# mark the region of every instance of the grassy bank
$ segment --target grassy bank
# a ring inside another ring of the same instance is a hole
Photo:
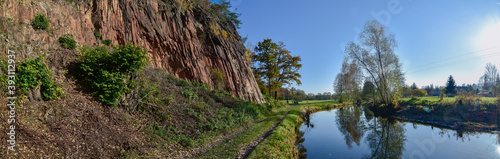
[[[403,105],[425,105],[429,106],[438,105],[449,105],[453,104],[457,101],[458,97],[459,96],[453,97],[443,97],[442,101],[441,98],[437,96],[425,96],[427,97],[407,98],[402,98],[399,102]],[[494,104],[497,102],[498,98],[494,97],[477,97],[480,101],[481,103],[486,104]]]
[[[248,158],[295,158],[300,154],[296,146],[297,140],[298,140],[297,133],[300,126],[304,120],[304,116],[309,110],[309,113],[325,110],[334,109],[347,106],[349,105],[344,105],[338,104],[338,101],[334,101],[330,100],[324,101],[306,101],[299,103],[300,106],[294,108],[287,114],[283,120],[270,135],[255,148]]]
[[[254,125],[235,137],[221,145],[213,149],[206,153],[199,158],[232,158],[236,156],[240,150],[243,145],[244,144],[248,143],[256,138],[263,133],[268,129],[276,122],[289,110],[295,106],[288,106],[281,109],[281,111],[270,116],[266,119]]]
[[[500,130],[498,126],[499,120],[499,106],[500,98],[492,97],[481,97],[470,95],[460,95],[462,96],[451,97],[447,97],[442,100],[438,97],[405,98],[400,101],[400,105],[397,112],[392,116],[398,119],[402,120],[415,122],[453,129],[461,130],[482,131],[495,131]]]

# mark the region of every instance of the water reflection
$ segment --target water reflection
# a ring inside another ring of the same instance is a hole
[[[396,120],[379,117],[375,117],[372,112],[364,107],[353,106],[355,107],[344,108],[328,111],[318,112],[317,114],[304,116],[305,121],[301,127],[298,134],[303,137],[298,140],[297,144],[302,158],[413,158],[500,158],[500,134],[461,131],[453,130],[416,123],[406,122],[401,122]],[[314,124],[310,123],[314,119]]]
[[[336,113],[336,124],[340,132],[343,134],[345,142],[349,149],[352,149],[352,142],[356,143],[356,145],[360,146],[360,141],[363,137],[364,134],[365,124],[363,120],[361,120],[361,114],[362,112],[360,107],[356,106],[353,107],[343,108],[338,109]]]
[[[367,154],[362,158],[402,158],[405,142],[406,141],[405,134],[404,124],[397,121],[378,117],[368,124],[368,134],[366,138],[366,142],[367,142],[371,151],[371,154]]]
[[[298,156],[299,154],[298,158],[301,159],[306,159],[307,157],[307,153],[306,155],[307,149],[303,144],[305,140],[303,137],[305,133],[302,131],[298,130],[297,135],[297,139],[296,143],[298,151],[299,151]]]
[[[312,123],[311,118],[313,111],[313,110],[308,107],[306,107],[305,109],[305,113],[304,111],[301,116],[302,116],[302,119],[304,120],[304,124],[308,127],[306,128],[314,128],[314,124]]]
[[[352,150],[352,144],[355,143],[359,146],[365,132],[368,133],[366,140],[371,150],[371,154],[364,156],[364,158],[401,158],[404,149],[405,133],[404,124],[393,120],[389,120],[381,118],[374,118],[374,121],[372,115],[365,111],[367,119],[366,121],[368,126],[365,128],[365,121],[362,119],[363,107],[353,106],[355,107],[343,108],[336,111],[336,124],[339,130],[342,134],[348,148]]]

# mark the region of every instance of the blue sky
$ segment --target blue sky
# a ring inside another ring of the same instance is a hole
[[[292,54],[301,56],[303,66],[300,71],[302,78],[302,85],[296,87],[310,93],[334,92],[332,85],[335,75],[339,72],[343,56],[343,43],[355,40],[358,32],[367,20],[379,20],[387,25],[392,33],[396,34],[396,39],[399,45],[396,52],[403,64],[403,69],[406,74],[406,84],[416,83],[419,87],[433,83],[435,85],[445,85],[448,75],[453,75],[458,85],[476,83],[484,71],[486,63],[491,62],[500,67],[500,9],[499,0],[468,1],[464,0],[443,0],[437,1],[425,0],[351,0],[347,1],[333,0],[316,0],[312,1],[296,0],[233,0],[232,5],[241,15],[242,24],[239,33],[244,36],[248,35],[248,42],[255,44],[265,38],[270,38],[274,41],[283,41]],[[390,19],[385,15],[390,15]]]

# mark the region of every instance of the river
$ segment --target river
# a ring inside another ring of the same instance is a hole
[[[355,107],[344,108],[327,111],[323,111],[312,114],[309,122],[305,122],[301,125],[299,134],[303,135],[298,146],[307,158],[355,158],[403,158],[407,159],[428,158],[437,158],[441,159],[448,158],[466,158],[485,159],[500,158],[500,143],[499,134],[475,132],[463,132],[414,123],[408,122],[402,122],[379,117],[374,117],[370,111],[362,107],[355,106]]]

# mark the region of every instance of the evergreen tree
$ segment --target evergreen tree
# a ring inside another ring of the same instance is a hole
[[[416,84],[414,82],[411,87],[413,90],[417,89],[418,88]]]
[[[449,96],[454,96],[456,93],[456,85],[455,81],[452,76],[453,75],[450,75],[446,85],[446,91],[445,93]]]

